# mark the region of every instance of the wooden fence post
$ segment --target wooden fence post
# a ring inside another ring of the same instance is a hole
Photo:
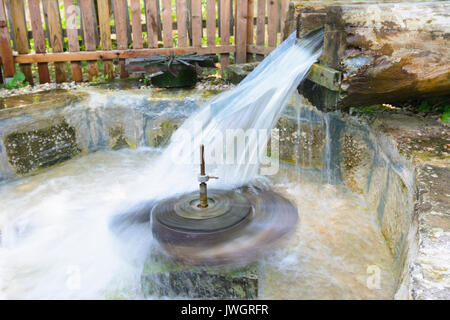
[[[93,11],[93,8],[91,0],[81,0],[80,3],[83,22],[83,28],[85,36],[84,41],[86,51],[96,51],[96,43],[94,18],[95,14]],[[88,73],[89,81],[91,81],[98,76],[98,66],[97,61],[87,61],[88,69]]]
[[[231,0],[220,0],[221,6],[220,18],[221,32],[221,45],[229,45],[230,35],[230,29],[231,19],[230,12]],[[229,54],[221,54],[220,57],[221,66],[222,70],[226,70],[225,69],[229,64]]]
[[[6,17],[3,0],[0,0],[0,55],[2,59],[2,63],[5,76],[5,78],[10,78],[14,76],[15,72],[14,62],[12,54],[12,49],[11,49],[9,33],[8,31]]]
[[[98,0],[97,4],[98,8],[100,39],[100,43],[103,50],[112,50],[111,33],[111,28],[109,23],[110,17],[110,0]],[[104,71],[104,75],[109,79],[114,79],[114,66],[112,60],[103,60]]]
[[[128,9],[125,4],[122,0],[114,0],[114,17],[116,30],[117,42],[118,49],[123,50],[128,49],[128,41],[126,21],[126,16],[128,13]],[[120,73],[120,78],[128,78],[128,73],[125,68],[125,59],[119,59]]]
[[[50,39],[50,44],[54,53],[64,51],[64,42],[61,24],[59,12],[59,6],[57,0],[44,0],[46,5],[48,22],[47,27],[49,29]],[[65,63],[63,62],[55,62],[54,65],[55,69],[56,81],[58,83],[66,82]]]
[[[29,0],[28,3],[31,21],[33,38],[34,39],[35,49],[36,53],[46,53],[45,37],[44,32],[42,26],[42,20],[40,8],[40,4],[39,0]],[[49,71],[47,63],[38,63],[39,83],[50,83],[50,78]]]
[[[12,25],[14,29],[14,33],[16,40],[17,51],[21,54],[29,54],[29,47],[27,30],[24,11],[23,0],[16,0],[10,2],[12,21]],[[19,66],[25,76],[27,81],[31,84],[33,84],[33,80],[32,73],[31,64],[23,64]]]
[[[242,0],[240,1],[236,1],[236,25],[235,32],[236,38],[235,42],[236,44],[236,48],[235,63],[246,63],[247,43],[247,12],[248,4],[247,0]]]

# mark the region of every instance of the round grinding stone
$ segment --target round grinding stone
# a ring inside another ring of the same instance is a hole
[[[234,191],[218,190],[208,190],[208,208],[199,208],[199,193],[195,192],[164,200],[155,205],[151,213],[153,217],[153,228],[155,236],[160,240],[162,239],[176,241],[177,235],[179,240],[184,239],[183,232],[206,233],[211,233],[230,229],[234,227],[250,217],[252,210],[251,204],[247,198],[238,192]],[[170,238],[167,234],[171,234]]]
[[[152,225],[153,233],[164,251],[175,260],[182,263],[192,265],[216,265],[241,263],[246,264],[269,252],[278,240],[284,237],[296,228],[298,220],[298,214],[296,206],[280,195],[272,191],[255,188],[242,187],[236,192],[231,192],[238,198],[244,197],[247,202],[251,203],[251,214],[239,222],[233,225],[238,219],[222,220],[222,227],[229,224],[228,228],[222,229],[218,226],[213,227],[208,225],[210,231],[202,232],[169,227],[161,223],[159,219],[154,214]],[[192,225],[214,219],[225,218],[232,209],[226,213],[221,214],[219,210],[214,213],[212,218],[203,218],[190,219],[179,216],[174,210],[176,200],[171,206],[173,215],[177,216],[177,220],[184,219],[191,221]],[[158,203],[152,213],[162,213]],[[189,202],[189,197],[182,196],[176,199],[183,199]],[[230,200],[232,206],[234,200]],[[203,229],[197,227],[198,231]]]

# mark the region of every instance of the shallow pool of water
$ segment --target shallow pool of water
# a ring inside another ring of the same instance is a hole
[[[101,151],[69,161],[31,176],[0,185],[0,224],[1,236],[0,259],[0,298],[34,298],[41,299],[64,298],[141,298],[140,275],[152,242],[151,230],[147,224],[134,225],[125,230],[126,242],[119,240],[109,226],[112,217],[149,198],[159,198],[196,188],[195,172],[179,177],[179,183],[174,183],[173,178],[165,179],[165,173],[153,165],[160,151],[154,149],[140,148],[136,150]],[[286,237],[277,249],[259,262],[259,298],[290,299],[349,299],[392,298],[394,290],[393,266],[394,262],[372,213],[368,210],[363,198],[342,188],[321,183],[324,179],[313,172],[301,172],[291,167],[283,167],[279,174],[269,181],[273,188],[298,205],[300,221],[294,233]]]

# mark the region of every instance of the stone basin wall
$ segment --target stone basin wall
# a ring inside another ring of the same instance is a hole
[[[280,154],[281,160],[315,172],[329,184],[342,184],[365,198],[396,261],[396,298],[403,299],[450,298],[449,249],[450,220],[448,203],[450,171],[448,167],[449,156],[442,153],[437,155],[409,152],[411,140],[420,136],[432,141],[434,145],[450,145],[449,130],[436,123],[412,116],[386,112],[361,118],[339,113],[321,113],[300,95],[295,95],[279,120],[277,126],[280,131]],[[88,90],[90,91],[58,92],[36,97],[16,98],[22,101],[7,101],[8,107],[0,110],[0,183],[15,177],[35,173],[41,169],[78,156],[101,149],[135,148],[144,146],[157,147],[162,146],[168,142],[173,131],[191,114],[196,110],[202,99],[208,97],[209,93],[188,91],[172,92],[169,96],[155,92],[128,91]]]
[[[395,260],[396,284],[395,282],[396,299],[450,299],[450,237],[450,211],[448,198],[450,194],[450,157],[447,151],[450,141],[450,129],[436,121],[387,109],[375,113],[361,114],[357,117],[341,113],[323,113],[312,107],[305,98],[297,96],[287,108],[277,125],[280,131],[280,156],[282,160],[316,172],[326,182],[333,184],[343,184],[352,191],[361,194],[366,200]],[[433,152],[423,152],[424,142],[436,147]]]
[[[84,91],[53,91],[33,95],[7,98],[2,101],[4,108],[0,110],[0,183],[8,179],[33,173],[39,170],[78,156],[101,149],[135,148],[144,146],[159,147],[167,143],[172,133],[188,115],[198,108],[198,103],[211,93],[207,91],[180,90],[167,93],[151,91],[118,91],[112,92],[105,89],[93,89]]]

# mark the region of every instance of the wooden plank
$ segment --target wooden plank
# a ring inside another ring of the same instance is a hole
[[[40,8],[40,4],[39,0],[29,0],[28,5],[30,16],[32,28],[34,43],[36,53],[46,53],[45,37],[42,26],[42,20]],[[50,83],[50,78],[49,71],[47,63],[39,63],[38,65],[39,83]]]
[[[110,0],[97,0],[98,14],[99,20],[100,40],[100,44],[103,50],[111,50],[112,48],[111,36],[110,19]],[[107,79],[114,79],[114,66],[112,60],[103,61],[104,70],[104,74]]]
[[[66,28],[69,50],[72,52],[78,52],[79,50],[78,33],[76,21],[77,15],[78,13],[77,6],[75,6],[73,0],[64,0],[65,13],[66,17]],[[83,82],[82,70],[80,61],[72,61],[71,66],[72,80],[76,82]]]
[[[29,50],[29,46],[27,34],[27,30],[24,12],[23,0],[15,0],[10,3],[12,23],[14,30],[14,34],[16,43],[17,51],[21,54],[28,54]],[[29,83],[33,85],[33,81],[31,65],[21,65],[20,68]]]
[[[5,4],[7,13],[7,20],[10,21],[10,41],[11,39],[13,43],[13,47],[12,48],[16,51],[17,51],[16,46],[14,31],[14,29],[11,22],[12,21],[10,4],[10,0],[5,0]]]
[[[162,3],[162,13],[163,35],[163,39],[164,47],[170,48],[173,47],[172,26],[171,5],[171,0],[163,0]]]
[[[157,14],[157,10],[156,1],[154,0],[145,0],[145,7],[147,31],[148,43],[148,47],[151,48],[157,48],[158,46],[158,33]]]
[[[169,55],[172,53],[179,55],[197,52],[201,54],[214,54],[233,53],[237,50],[235,45],[218,45],[214,47],[197,47],[175,48],[161,48],[145,49],[121,50],[99,51],[92,51],[70,52],[58,53],[36,54],[26,54],[14,56],[14,63],[23,63],[52,62],[80,61],[114,59],[124,59],[151,56],[155,54]]]
[[[246,54],[247,48],[246,44],[247,36],[247,1],[237,1],[236,4],[237,8],[236,13],[236,25],[235,29],[236,39],[235,41],[236,45],[236,50],[235,63],[246,63]]]
[[[15,72],[14,62],[12,53],[12,49],[10,43],[10,37],[7,26],[6,14],[4,5],[3,0],[0,0],[0,55],[2,59],[3,70],[5,74],[5,78],[9,78],[14,76]]]
[[[214,0],[207,0],[206,4],[207,14],[206,18],[207,34],[207,45],[210,46],[215,46],[216,44],[216,1]]]
[[[252,53],[263,56],[266,55],[270,54],[275,48],[276,47],[270,47],[254,45],[248,45],[247,47],[247,51],[250,53]]]
[[[132,32],[133,48],[138,49],[139,49],[143,48],[142,29],[141,15],[140,6],[140,0],[131,0],[130,5],[131,10]]]
[[[125,7],[125,3],[121,0],[114,0],[114,8],[116,32],[118,49],[123,50],[128,49],[128,40],[126,22],[126,16],[128,12],[127,8]],[[128,73],[125,69],[125,62],[122,58],[120,61],[119,59],[120,75],[121,78],[128,78]]]
[[[187,12],[188,26],[188,36],[190,45],[192,45],[192,25],[192,0],[187,0],[187,6],[188,14]]]
[[[271,47],[275,47],[277,42],[278,17],[278,1],[273,0],[269,0],[268,3],[268,45]]]
[[[266,19],[266,0],[258,0],[257,15],[256,45],[259,46],[264,46],[265,44]],[[265,57],[261,55],[256,55],[256,59],[260,61]]]
[[[201,4],[201,0],[192,0],[192,45],[195,47],[199,47],[201,46],[202,34],[202,17]]]
[[[85,47],[87,51],[96,51],[95,25],[94,24],[94,15],[93,8],[91,4],[91,0],[80,0],[79,2],[82,9],[81,12],[83,23],[83,28],[85,36],[84,41]],[[94,77],[98,77],[98,66],[97,61],[88,61],[87,65],[88,67],[88,75],[89,81],[93,81]]]
[[[280,17],[281,23],[280,21],[281,37],[281,41],[284,41],[289,35],[290,34],[285,34],[285,25],[287,17],[289,6],[289,4],[290,0],[281,0],[281,8]]]
[[[253,45],[254,31],[254,23],[253,19],[254,15],[254,0],[248,0],[247,19],[247,45]],[[247,62],[249,62],[253,61],[253,54],[249,53],[247,53]]]
[[[58,0],[44,0],[47,11],[47,17],[48,21],[47,28],[49,29],[50,39],[50,44],[52,48],[53,53],[64,52],[64,42],[62,36],[62,30],[60,21]],[[55,62],[54,66],[55,68],[56,82],[61,83],[66,81],[65,63],[61,62]]]
[[[221,16],[220,20],[221,28],[221,45],[229,45],[230,37],[230,21],[231,23],[230,14],[230,0],[220,0],[221,10]],[[229,56],[229,54],[221,54],[220,57],[221,67],[223,71],[230,63]]]
[[[178,40],[178,46],[181,47],[187,47],[187,12],[188,14],[186,0],[177,0],[176,5],[178,6],[176,7],[177,13],[177,20]]]

